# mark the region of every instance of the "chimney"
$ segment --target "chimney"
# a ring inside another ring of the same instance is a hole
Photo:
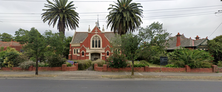
[[[177,41],[176,45],[177,47],[181,45],[180,41],[180,37],[181,35],[179,33],[175,36],[177,37]]]
[[[197,40],[199,40],[199,36],[197,34],[196,39]]]

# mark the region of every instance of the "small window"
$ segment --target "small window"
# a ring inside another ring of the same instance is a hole
[[[76,53],[74,48],[73,50],[73,54],[75,54]]]
[[[107,56],[109,56],[109,51],[107,51]]]
[[[78,54],[78,49],[76,49],[76,53]]]
[[[84,56],[84,51],[82,51],[82,56]]]

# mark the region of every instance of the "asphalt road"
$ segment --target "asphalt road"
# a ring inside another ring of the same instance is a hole
[[[222,82],[212,81],[176,81],[146,80],[60,80],[40,79],[0,79],[0,92],[221,92],[222,90]]]

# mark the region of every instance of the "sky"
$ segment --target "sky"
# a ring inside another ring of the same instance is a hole
[[[179,32],[180,34],[184,34],[185,37],[194,39],[197,35],[201,38],[205,38],[212,39],[217,36],[222,35],[222,13],[217,11],[222,9],[222,0],[133,0],[133,2],[140,3],[143,7],[143,15],[142,20],[143,22],[141,26],[142,27],[150,26],[149,25],[154,22],[158,22],[163,24],[163,29],[172,34],[170,36],[175,36]],[[45,0],[0,0],[0,33],[8,33],[14,35],[17,30],[21,28],[26,30],[30,30],[34,26],[42,35],[46,30],[50,30],[54,33],[58,32],[57,27],[50,26],[46,23],[42,23],[41,14],[43,13],[42,9],[45,9],[44,5],[48,2]],[[80,32],[87,32],[90,24],[91,31],[95,26],[95,21],[99,20],[100,29],[101,27],[102,29],[104,24],[105,31],[111,31],[109,26],[107,28],[107,19],[106,17],[109,13],[108,9],[110,4],[115,4],[116,0],[71,0],[73,1],[80,18],[79,23],[79,27],[75,30],[66,30],[65,36],[73,36],[75,31]]]

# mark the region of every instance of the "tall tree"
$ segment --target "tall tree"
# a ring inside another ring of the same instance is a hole
[[[28,42],[24,47],[25,49],[29,49],[33,51],[32,52],[34,56],[36,59],[36,73],[34,74],[38,75],[38,60],[41,55],[42,57],[42,55],[45,51],[45,49],[47,45],[47,44],[44,37],[39,33],[37,29],[33,28],[32,27],[28,35]]]
[[[19,30],[15,32],[15,41],[20,42],[22,44],[24,44],[28,42],[28,39],[27,39],[29,31],[27,30],[22,29],[20,28]]]
[[[42,13],[42,17],[44,24],[47,20],[48,21],[48,25],[53,25],[53,27],[57,24],[57,28],[59,31],[59,32],[64,34],[65,32],[66,27],[69,31],[69,27],[72,31],[73,29],[75,30],[79,23],[79,18],[78,14],[75,10],[76,8],[74,6],[73,1],[72,1],[68,3],[68,0],[55,0],[52,2],[48,0],[47,0],[48,4],[45,4],[44,8],[45,7],[49,9],[41,9],[46,12]]]
[[[160,55],[164,55],[165,49],[166,48],[168,44],[166,43],[168,39],[169,35],[170,37],[170,33],[169,33],[165,30],[163,30],[163,24],[160,24],[159,22],[155,22],[145,28],[140,28],[139,33],[139,35],[142,39],[141,48],[143,48],[143,49],[140,53],[140,57],[141,57],[152,63],[160,64],[159,63]]]
[[[140,51],[139,45],[142,39],[138,36],[136,35],[134,35],[131,33],[123,35],[122,34],[121,41],[120,49],[122,53],[122,54],[126,55],[127,59],[132,60],[132,71],[131,75],[134,75],[134,60],[136,60],[138,56],[138,54]]]
[[[132,3],[132,0],[117,0],[117,4],[116,2],[115,5],[111,4],[109,8],[107,9],[111,11],[109,11],[109,15],[105,16],[109,19],[107,19],[108,22],[107,27],[110,26],[111,26],[111,30],[115,31],[113,32],[116,33],[117,33],[121,35],[127,33],[129,31],[134,32],[136,28],[137,28],[141,25],[142,21],[141,19],[143,11],[141,8],[142,8],[141,4],[139,3]]]
[[[208,40],[208,45],[209,51],[212,55],[213,53],[214,59],[214,60],[217,64],[218,61],[222,61],[222,35],[221,35],[219,36],[218,36],[215,38],[209,41]]]
[[[6,33],[2,33],[0,36],[0,39],[3,41],[8,42],[12,40],[13,40],[13,36],[10,34]]]
[[[135,35],[131,33],[128,33],[121,36],[117,35],[116,35],[114,39],[113,37],[111,43],[112,47],[113,51],[114,49],[114,53],[120,54],[120,53],[127,57],[128,60],[132,60],[132,71],[131,75],[134,75],[134,60],[136,60],[141,49],[140,49],[139,45],[142,39],[137,35]],[[121,51],[118,51],[119,50]]]

